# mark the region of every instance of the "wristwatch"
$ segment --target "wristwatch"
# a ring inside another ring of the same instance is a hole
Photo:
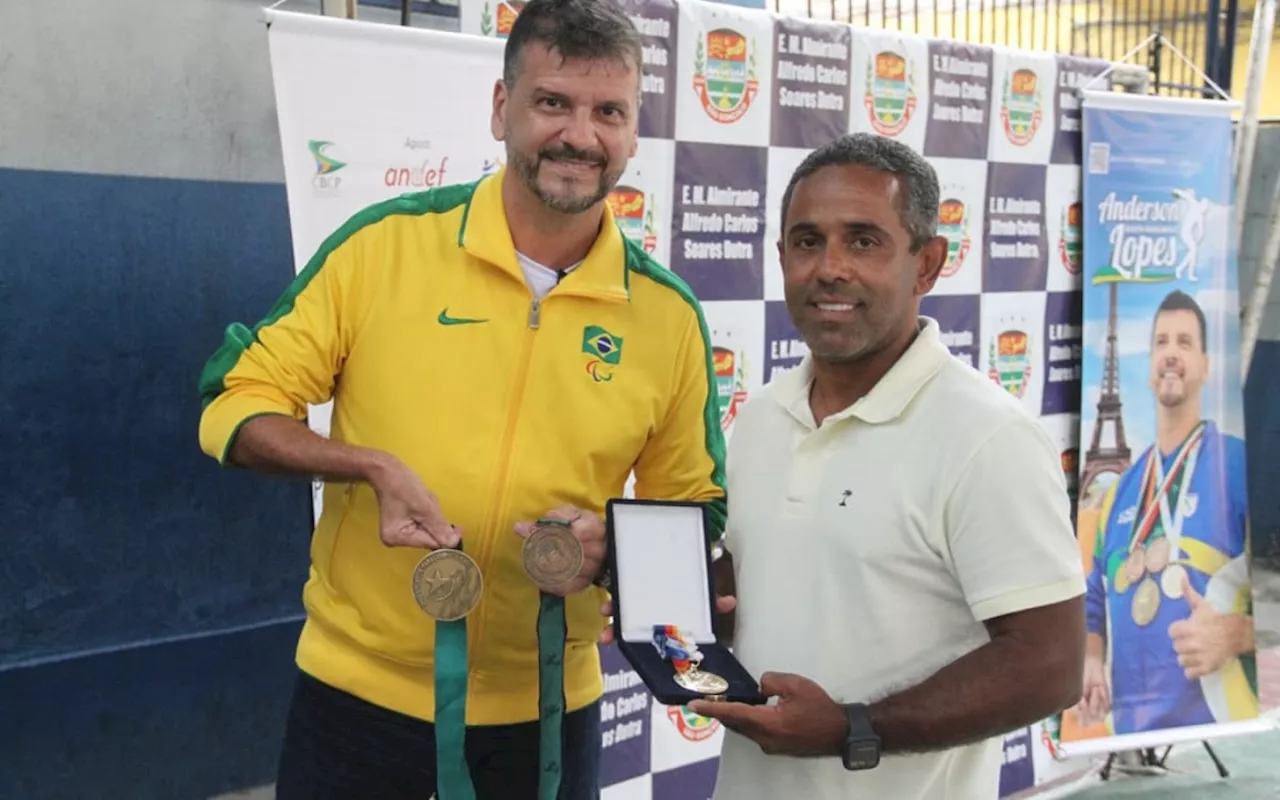
[[[871,769],[879,765],[881,752],[881,740],[871,724],[870,716],[866,705],[862,703],[852,703],[843,705],[849,725],[849,731],[843,746],[842,758],[845,769],[852,771]]]

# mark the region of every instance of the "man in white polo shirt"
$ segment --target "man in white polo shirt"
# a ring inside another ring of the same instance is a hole
[[[733,552],[736,587],[735,653],[772,698],[768,706],[697,702],[690,709],[727,725],[715,800],[863,798],[874,800],[996,800],[1004,735],[1073,705],[1080,696],[1084,647],[1084,582],[1058,450],[1041,426],[1008,394],[948,353],[934,320],[918,316],[919,300],[933,287],[946,256],[946,240],[936,235],[939,193],[935,171],[922,157],[894,140],[855,133],[814,151],[798,168],[783,198],[780,252],[789,312],[811,352],[797,368],[776,380],[740,411],[726,464],[730,513],[727,546]]]

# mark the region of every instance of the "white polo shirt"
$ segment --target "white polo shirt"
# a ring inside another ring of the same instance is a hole
[[[789,671],[815,680],[838,702],[870,702],[917,684],[947,664],[990,640],[982,620],[1069,599],[1084,593],[1083,567],[1069,517],[1069,502],[1058,449],[1042,426],[1012,397],[947,351],[934,320],[922,318],[922,331],[901,359],[865,397],[817,427],[809,407],[811,356],[769,385],[741,409],[728,451],[727,474],[730,514],[727,544],[735,559],[738,609],[735,653],[749,672]],[[838,757],[801,759],[764,755],[756,744],[728,730],[724,740],[715,800],[762,800],[789,796],[809,800],[996,800],[1002,756],[1001,738],[931,754],[883,757],[878,768],[847,772]]]

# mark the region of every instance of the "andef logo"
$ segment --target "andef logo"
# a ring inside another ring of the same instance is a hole
[[[343,180],[334,174],[348,165],[324,152],[334,145],[331,141],[309,140],[307,146],[315,164],[315,172],[312,179],[312,186],[317,194],[336,194]]]
[[[955,275],[962,267],[966,256],[971,246],[971,239],[969,233],[969,220],[966,205],[962,201],[953,197],[945,200],[939,205],[938,234],[946,237],[948,241],[947,257],[940,274],[945,278]]]
[[[1061,232],[1059,239],[1059,255],[1064,268],[1073,275],[1080,273],[1081,243],[1082,204],[1078,201],[1066,207],[1063,213]]]
[[[732,425],[741,407],[747,398],[745,371],[738,354],[734,350],[721,346],[713,346],[713,358],[722,431],[727,431]]]
[[[493,34],[500,38],[504,38],[509,35],[516,18],[523,9],[525,3],[518,0],[510,0],[497,3],[497,29],[495,35],[489,1],[485,2],[481,17],[481,33],[486,36]]]
[[[731,29],[715,29],[698,40],[695,54],[693,86],[700,103],[709,117],[719,123],[732,124],[744,116],[758,93],[758,83],[756,75],[756,56],[758,48],[741,34]]]
[[[897,136],[908,126],[917,104],[914,83],[914,65],[897,52],[886,50],[867,60],[865,105],[870,123],[876,132],[885,136]]]
[[[387,187],[423,189],[437,187],[445,185],[445,175],[449,157],[444,155],[437,163],[430,159],[424,159],[422,163],[415,167],[389,167],[384,174],[384,182]]]
[[[616,222],[622,231],[629,239],[642,246],[645,251],[651,253],[655,252],[657,244],[657,232],[654,220],[654,208],[643,191],[629,186],[617,186],[608,195],[607,202]]]
[[[1001,117],[1004,130],[1009,141],[1017,146],[1024,146],[1033,141],[1042,121],[1041,100],[1036,73],[1029,69],[1021,68],[1005,76]]]
[[[674,724],[681,736],[688,741],[695,742],[706,740],[714,735],[720,728],[719,721],[692,713],[686,707],[680,706],[667,708],[667,716]]]
[[[989,352],[989,378],[1010,394],[1020,399],[1025,396],[1032,370],[1030,359],[1029,336],[1023,331],[1014,329],[1004,331],[992,340]]]

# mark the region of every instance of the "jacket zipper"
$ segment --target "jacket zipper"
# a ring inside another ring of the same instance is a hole
[[[498,479],[495,484],[498,490],[488,518],[482,530],[486,535],[482,537],[479,552],[474,555],[482,572],[487,570],[493,546],[499,536],[505,535],[503,531],[494,529],[507,502],[509,494],[508,486],[514,434],[523,403],[534,340],[539,327],[542,298],[532,297],[527,320],[528,326],[519,364],[515,391],[511,402],[501,445],[502,460]],[[480,652],[486,621],[483,614],[475,622],[472,638],[469,648],[472,652]]]

